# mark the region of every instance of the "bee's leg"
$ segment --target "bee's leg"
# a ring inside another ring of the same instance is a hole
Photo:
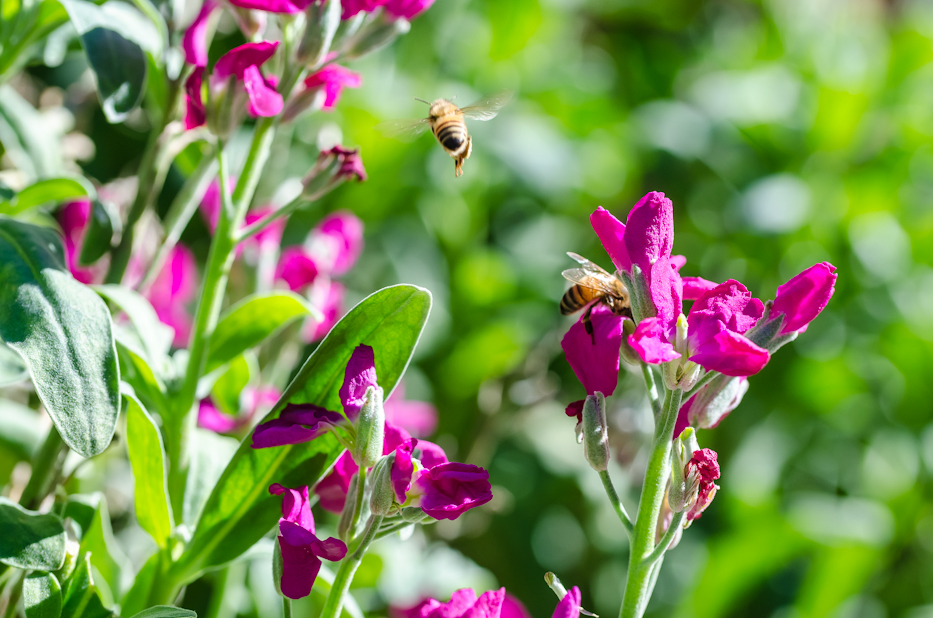
[[[585,332],[590,335],[593,345],[595,345],[595,336],[593,326],[591,320],[591,314],[592,310],[596,303],[592,303],[586,310],[582,317],[582,321],[584,325]]]
[[[457,157],[455,160],[455,177],[459,177],[463,175],[462,165],[463,161],[463,157]]]

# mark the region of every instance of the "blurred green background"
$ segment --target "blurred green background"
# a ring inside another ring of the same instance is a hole
[[[370,559],[359,580],[362,604],[378,614],[428,593],[443,597],[457,587],[505,585],[537,618],[550,615],[557,600],[542,582],[546,569],[582,589],[585,607],[605,617],[618,612],[627,561],[627,544],[595,473],[586,465],[563,406],[584,394],[561,355],[558,341],[571,322],[557,314],[568,250],[610,266],[587,221],[598,204],[622,218],[647,190],[663,191],[675,204],[675,252],[688,257],[683,273],[718,280],[737,278],[762,299],[773,297],[776,286],[815,261],[828,260],[838,267],[837,293],[826,311],[753,380],[743,404],[715,430],[700,432],[700,444],[718,450],[724,469],[717,500],[666,559],[648,615],[656,617],[923,618],[933,615],[933,381],[933,3],[920,0],[797,0],[692,2],[672,0],[439,0],[395,45],[350,67],[363,73],[363,88],[346,92],[336,113],[311,115],[281,133],[258,199],[271,198],[287,179],[303,176],[323,144],[361,145],[369,181],[344,186],[325,200],[323,210],[350,209],[366,221],[366,250],[346,282],[353,301],[396,281],[420,284],[434,292],[435,305],[427,332],[406,380],[408,398],[433,401],[441,417],[436,440],[455,458],[488,467],[496,491],[495,502],[406,542],[388,541],[378,550],[388,568],[377,578],[380,559]],[[380,121],[423,115],[426,107],[411,98],[455,97],[458,104],[504,88],[517,90],[517,98],[491,123],[471,123],[475,151],[456,180],[451,160],[428,135],[411,144],[387,140],[371,128]],[[626,373],[612,402],[613,475],[631,511],[637,498],[651,423],[639,376]],[[92,97],[74,108],[78,125],[98,146],[84,170],[104,182],[131,171],[146,136],[130,126],[107,126]],[[228,601],[228,612],[268,616],[279,609],[257,589]],[[323,212],[320,208],[292,218],[284,243],[298,243]],[[184,242],[206,253],[206,231],[199,220],[188,229]],[[161,201],[165,207],[186,173],[183,160],[173,171]],[[31,68],[36,80],[62,81],[68,62],[58,69]]]

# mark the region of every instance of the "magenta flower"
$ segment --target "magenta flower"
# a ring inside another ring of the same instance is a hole
[[[339,393],[346,416],[352,421],[357,417],[365,401],[365,394],[369,387],[378,387],[375,365],[375,359],[373,347],[360,343],[353,351],[346,367],[344,381]]]
[[[371,12],[384,5],[387,0],[344,0],[341,4],[342,9],[341,20],[347,20],[355,16],[361,12]]]
[[[237,429],[241,424],[240,420],[236,417],[228,415],[219,410],[209,398],[200,400],[199,406],[197,423],[199,427],[218,433],[228,433]]]
[[[827,262],[821,262],[803,271],[778,288],[770,313],[770,320],[782,315],[784,318],[779,335],[805,331],[809,324],[827,305],[835,290],[834,286],[837,278],[835,266]]]
[[[330,64],[305,78],[304,83],[306,89],[322,88],[325,96],[322,108],[325,111],[332,111],[338,103],[344,88],[359,88],[362,83],[360,74],[338,65]],[[346,5],[342,5],[346,11]]]
[[[310,505],[307,485],[299,489],[290,489],[274,483],[268,488],[272,495],[283,495],[282,516],[279,521],[279,533],[278,540],[282,561],[280,588],[283,595],[291,599],[303,598],[310,593],[322,564],[321,558],[331,561],[343,560],[347,552],[347,546],[341,541],[332,537],[322,541],[315,536],[315,527]]]
[[[428,599],[406,612],[407,618],[496,618],[500,616],[505,594],[505,588],[485,592],[477,598],[476,594],[472,589],[466,588],[455,591],[448,603],[442,603],[434,599]]]
[[[310,441],[324,434],[334,426],[344,422],[343,416],[338,413],[329,411],[322,407],[311,404],[288,404],[277,418],[258,425],[254,431],[252,441],[252,448],[266,448],[291,444],[296,444]]]
[[[313,283],[321,270],[313,257],[301,247],[297,246],[286,247],[282,252],[276,270],[275,279],[284,281],[292,291],[299,290]]]
[[[416,437],[422,437],[430,435],[434,432],[438,421],[436,408],[430,404],[425,402],[405,400],[404,384],[400,382],[392,394],[384,403],[384,410],[387,423],[392,423],[401,427]]]
[[[197,16],[185,32],[182,39],[182,48],[184,52],[186,61],[194,66],[203,68],[207,66],[208,59],[207,38],[207,30],[210,16],[219,5],[213,0],[205,0]]]
[[[204,68],[198,65],[185,82],[185,92],[186,112],[184,122],[186,131],[206,124],[206,108],[203,101],[203,95],[202,91]]]
[[[221,84],[231,75],[243,82],[249,100],[248,111],[253,116],[271,117],[280,113],[284,105],[283,98],[263,76],[259,67],[274,55],[279,43],[278,41],[264,41],[255,43],[247,43],[233,49],[219,59],[214,67],[211,78],[212,85]]]
[[[309,243],[315,253],[320,256],[320,261],[328,273],[332,275],[341,275],[349,271],[356,262],[363,249],[363,235],[364,227],[362,221],[350,211],[342,210],[327,215],[310,233]],[[355,169],[356,165],[348,156],[343,164]],[[356,155],[356,151],[347,151],[351,154]],[[354,171],[350,174],[356,175],[358,171]],[[354,157],[359,162],[359,156]],[[365,170],[362,175],[365,179]]]
[[[229,0],[232,5],[246,9],[252,9],[275,13],[294,14],[304,11],[314,0]]]
[[[66,204],[57,212],[57,218],[62,230],[64,238],[66,265],[76,280],[86,284],[101,283],[105,275],[105,264],[97,264],[87,267],[78,265],[78,259],[80,255],[92,210],[92,205],[90,199],[84,198]]]
[[[396,499],[399,504],[403,504],[406,500],[406,495],[411,487],[411,480],[415,469],[412,457],[412,453],[416,444],[418,443],[418,439],[409,439],[395,449],[395,456],[390,473],[390,479],[395,493]]]
[[[697,300],[707,292],[719,285],[714,282],[698,277],[682,277],[682,292],[683,300]]]
[[[326,277],[318,277],[309,289],[308,296],[310,303],[319,310],[323,317],[323,321],[308,320],[303,333],[303,339],[307,342],[313,342],[323,338],[338,321],[343,312],[343,301],[345,289],[341,283],[333,281]]]
[[[696,501],[687,513],[687,520],[692,521],[699,518],[712,501],[719,488],[714,481],[720,478],[720,469],[717,454],[710,449],[704,448],[696,451],[686,467],[685,476],[690,483],[699,482],[699,488]]]
[[[707,292],[693,304],[687,317],[687,336],[685,342],[675,347],[675,337],[663,326],[660,318],[649,318],[642,321],[628,340],[634,350],[644,362],[654,364],[668,362],[683,356],[706,369],[737,377],[751,375],[761,370],[770,359],[768,352],[741,335],[753,326],[763,313],[763,305],[760,300],[754,298],[742,284],[732,279]]]
[[[285,218],[278,218],[256,234],[243,242],[243,246],[245,250],[262,250],[268,248],[276,248],[281,244],[281,240],[287,221]],[[244,222],[245,227],[251,225],[264,219],[274,213],[276,209],[271,205],[265,205],[250,211],[245,215]]]
[[[175,245],[162,269],[145,295],[156,311],[160,321],[174,329],[174,345],[181,347],[189,340],[192,324],[192,318],[185,307],[197,295],[197,268],[194,256],[189,249],[181,245]]]
[[[434,0],[389,0],[384,6],[387,13],[397,18],[403,18],[409,20],[413,19],[425,11],[433,5]]]
[[[593,331],[592,335],[587,332],[582,319],[573,324],[560,342],[566,358],[588,395],[598,391],[609,397],[617,386],[620,363],[620,350],[623,332],[623,317],[615,315],[606,305],[596,305],[590,313],[590,322]],[[583,400],[570,404],[567,409],[568,416],[577,416],[581,420]]]
[[[314,489],[319,498],[320,504],[324,509],[334,513],[339,514],[343,511],[349,490],[351,479],[358,471],[358,467],[349,451],[344,451],[338,458],[329,474],[318,482]]]
[[[420,472],[415,482],[421,492],[420,506],[425,513],[435,519],[455,519],[468,510],[482,505],[492,500],[492,495],[488,472],[479,466],[455,462],[448,462]]]

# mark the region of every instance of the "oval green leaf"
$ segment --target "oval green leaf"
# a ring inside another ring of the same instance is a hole
[[[132,566],[114,539],[109,512],[105,498],[100,492],[93,494],[76,494],[69,496],[62,513],[62,518],[70,518],[72,526],[80,542],[78,555],[89,554],[94,573],[99,574],[110,591],[119,598],[125,587],[124,575],[132,570]]]
[[[294,320],[309,315],[314,315],[317,319],[321,319],[319,312],[310,305],[306,299],[292,292],[278,291],[273,293],[256,295],[244,299],[233,306],[222,315],[210,340],[207,364],[205,373],[209,373],[258,344]]]
[[[238,557],[270,530],[280,515],[281,499],[268,493],[269,484],[278,483],[291,487],[311,486],[324,474],[343,449],[329,433],[309,443],[253,450],[249,436],[243,441],[209,497],[187,549],[176,566],[176,576],[186,581],[203,571],[220,566]],[[333,410],[341,410],[339,393],[347,363],[355,346],[364,343],[374,348],[379,382],[388,395],[400,379],[410,360],[430,312],[431,296],[427,290],[412,285],[399,285],[383,289],[364,299],[337,324],[303,365],[275,407],[264,420],[275,419],[287,403],[312,403]]]
[[[110,618],[114,616],[113,612],[106,608],[102,600],[99,592],[93,580],[90,554],[85,553],[79,561],[76,569],[67,582],[63,598],[62,617],[67,618]]]
[[[132,618],[196,618],[197,614],[193,611],[172,606],[160,606],[162,605],[149,608],[133,615]]]
[[[39,572],[34,572],[23,581],[23,601],[26,618],[60,618],[62,610],[62,596],[60,586],[55,576],[49,573]]]
[[[11,201],[8,209],[4,209],[3,214],[14,215],[45,204],[61,202],[96,195],[92,186],[85,179],[78,177],[58,177],[41,180],[25,188],[17,194],[15,198]]]
[[[63,525],[59,517],[53,514],[40,514],[26,509],[0,496],[0,563],[17,568],[53,571],[61,568],[65,559],[65,545],[66,539]]]
[[[133,396],[125,395],[127,403],[127,433],[126,437],[129,456],[135,479],[135,500],[136,518],[142,528],[151,535],[160,548],[165,548],[172,533],[172,512],[168,497],[164,448],[159,430],[147,412]]]
[[[66,444],[82,456],[91,457],[103,451],[111,442],[119,412],[119,372],[110,316],[105,303],[98,295],[74,279],[64,268],[64,250],[59,236],[52,230],[5,218],[0,218],[0,323],[0,337],[22,357],[33,379],[36,390]]]

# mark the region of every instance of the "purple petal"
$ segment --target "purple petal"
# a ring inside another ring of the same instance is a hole
[[[344,451],[336,461],[334,466],[330,473],[314,487],[315,494],[319,497],[321,506],[326,510],[340,515],[344,507],[352,476],[358,472],[358,467],[348,450]]]
[[[618,270],[631,271],[631,261],[624,240],[626,226],[603,207],[599,207],[590,217],[591,224],[602,244]]]
[[[424,512],[435,519],[455,519],[465,511],[489,502],[492,498],[491,486],[489,482],[489,475],[487,471],[477,466],[455,462],[450,462],[419,472],[417,482],[424,493],[421,499],[421,507]]]
[[[244,86],[249,100],[248,111],[252,117],[274,117],[282,111],[284,104],[282,95],[268,85],[264,79],[260,70],[257,66],[249,66],[244,71],[243,76]]]
[[[331,561],[340,561],[346,556],[348,549],[344,542],[333,537],[330,537],[324,540],[319,540],[315,538],[311,545],[313,551],[319,557]]]
[[[282,510],[282,520],[296,525],[313,534],[315,529],[314,521],[310,506],[308,487],[304,486],[299,489],[291,489],[276,483],[269,487],[269,492],[274,495],[283,495]]]
[[[286,0],[229,0],[232,5],[242,8],[258,10],[275,13],[288,14],[294,14],[303,11],[311,2],[306,2]]]
[[[326,432],[330,426],[339,423],[344,420],[342,415],[311,404],[288,404],[278,418],[259,425],[254,429],[252,444],[252,448],[266,448],[311,441]]]
[[[613,314],[605,305],[596,305],[590,313],[590,323],[593,329],[593,335],[587,333],[582,318],[572,325],[563,338],[561,344],[568,362],[589,395],[598,391],[609,397],[616,388],[620,363],[620,351],[622,336],[623,318]]]
[[[677,359],[681,356],[674,348],[667,335],[666,330],[658,318],[649,318],[641,321],[633,334],[629,336],[628,343],[643,361],[650,364],[659,364]]]
[[[521,602],[517,598],[507,592],[503,601],[500,614],[500,618],[533,618]]]
[[[283,250],[276,269],[276,279],[285,281],[292,291],[299,290],[313,283],[319,274],[319,269],[316,262],[303,248],[296,246],[290,246]]]
[[[567,405],[565,409],[565,414],[569,417],[576,417],[578,422],[582,422],[582,413],[585,402],[585,400],[577,400]]]
[[[206,124],[206,109],[204,105],[201,89],[202,89],[204,67],[196,67],[192,73],[185,81],[186,102],[185,129],[189,130]]]
[[[463,618],[500,618],[501,609],[505,596],[505,588],[501,588],[497,590],[491,590],[483,593],[472,606],[463,616]]]
[[[804,331],[810,322],[825,308],[833,294],[837,276],[834,272],[837,268],[827,262],[821,262],[805,270],[778,288],[771,312],[771,317],[785,315],[780,334],[784,335],[796,331]]]
[[[209,399],[202,399],[199,404],[198,416],[197,423],[199,427],[218,433],[227,433],[232,431],[238,427],[238,419],[223,413],[217,409]]]
[[[567,592],[558,604],[551,618],[579,618],[581,607],[581,593],[578,587],[575,586]]]
[[[770,355],[768,351],[758,346],[743,336],[723,328],[714,338],[708,339],[690,356],[690,360],[711,371],[718,371],[728,376],[741,377],[752,375],[760,371],[770,361]]]
[[[232,74],[242,81],[246,69],[252,66],[260,66],[273,56],[279,44],[279,41],[263,41],[252,43],[246,43],[235,48],[223,55],[216,63],[213,70],[212,79],[223,81]]]
[[[415,446],[419,442],[415,439],[409,439],[395,449],[395,458],[390,473],[390,478],[396,497],[398,503],[403,504],[406,500],[406,495],[411,486],[412,475],[414,471],[414,465],[412,459],[412,452]]]
[[[296,547],[306,546],[310,546],[317,540],[313,533],[297,524],[283,519],[279,521],[280,536],[289,544]]]
[[[417,455],[422,464],[426,468],[432,468],[448,462],[446,454],[441,447],[431,442],[424,440],[417,441]]]
[[[683,289],[683,300],[696,300],[703,296],[704,294],[717,286],[715,282],[709,281],[699,277],[682,277]]]
[[[283,595],[291,599],[299,599],[305,597],[310,593],[322,563],[309,546],[293,546],[279,536],[278,540],[282,558],[282,573],[280,585]]]
[[[425,11],[432,6],[435,0],[389,0],[385,5],[385,11],[394,17],[406,19],[410,21]]]
[[[355,420],[364,403],[366,390],[371,386],[378,387],[373,348],[365,344],[361,344],[355,348],[347,365],[343,384],[339,392],[346,416],[351,420]]]
[[[639,265],[643,272],[647,273],[651,271],[651,266],[660,259],[670,257],[674,238],[673,208],[672,202],[659,192],[649,192],[633,208],[627,219],[624,238],[627,253],[632,263]]]
[[[206,67],[208,59],[207,40],[207,29],[211,13],[217,8],[217,3],[213,0],[205,0],[197,16],[185,32],[182,39],[182,47],[187,62],[197,67]]]
[[[698,321],[712,319],[720,321],[730,330],[739,333],[743,333],[754,326],[763,313],[763,305],[760,300],[753,298],[745,286],[734,280],[728,280],[706,292],[703,296],[696,300],[690,310],[688,317],[690,335],[693,340],[693,332]]]

